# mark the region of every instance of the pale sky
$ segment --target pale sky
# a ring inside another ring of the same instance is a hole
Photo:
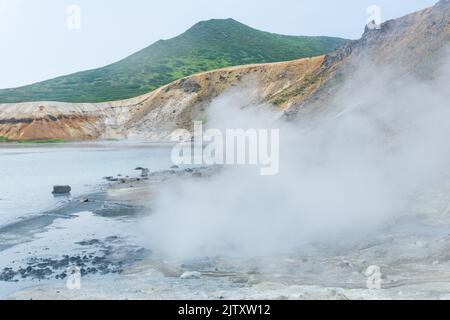
[[[374,4],[379,6],[383,21],[401,16],[433,5],[437,0],[252,0],[78,0],[0,0],[0,88],[15,87],[28,84],[62,75],[106,65],[119,60],[147,46],[160,39],[167,39],[180,34],[199,21],[215,18],[232,18],[258,29],[282,34],[297,35],[317,35],[336,36],[354,39],[359,38],[368,19],[367,8]],[[81,30],[69,30],[67,26],[68,15],[67,11],[68,5],[78,5],[81,10]]]

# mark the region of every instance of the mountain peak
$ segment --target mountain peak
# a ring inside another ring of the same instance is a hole
[[[231,18],[225,19],[212,19],[198,22],[185,32],[187,33],[207,31],[223,31],[232,30],[241,31],[245,29],[251,30],[252,28],[236,20]]]
[[[49,101],[76,102],[97,102],[119,100],[134,97],[148,92],[178,79],[197,73],[225,67],[249,64],[285,61],[322,55],[330,52],[347,40],[337,38],[319,37],[296,37],[279,35],[257,30],[230,18],[226,19],[213,19],[197,23],[184,33],[174,38],[160,41],[114,64],[101,68],[82,72],[49,80],[32,85],[14,89],[0,90],[0,102]]]
[[[234,25],[238,24],[239,25],[243,25],[242,23],[232,18],[228,18],[222,19],[221,19],[216,18],[212,19],[201,21],[195,24],[193,27],[198,26],[202,26],[206,25],[210,26],[219,25]]]

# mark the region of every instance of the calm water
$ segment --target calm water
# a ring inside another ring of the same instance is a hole
[[[72,144],[36,146],[0,145],[0,167],[1,171],[0,194],[0,227],[31,216],[37,216],[47,209],[52,209],[67,198],[56,198],[51,194],[54,185],[71,185],[74,198],[96,190],[104,181],[103,176],[138,176],[140,172],[135,171],[135,167],[145,167],[153,171],[168,169],[172,164],[170,157],[171,149],[166,147],[158,147],[141,144],[105,143],[107,144]],[[0,234],[0,248],[7,243],[0,251],[0,271],[9,266],[15,270],[21,266],[26,268],[30,258],[47,257],[60,258],[64,255],[75,255],[87,248],[80,246],[79,241],[94,239],[104,239],[109,236],[119,237],[124,240],[123,245],[145,245],[146,241],[136,231],[138,222],[132,219],[110,218],[102,217],[89,212],[79,212],[70,219],[56,219],[49,225],[33,231],[30,237],[26,230],[19,229],[11,233]],[[0,282],[0,299],[22,288],[42,284],[34,280],[23,280],[19,282]],[[55,280],[47,280],[43,282],[55,282]]]
[[[114,143],[105,144],[75,144],[34,146],[0,145],[0,168],[1,172],[0,191],[0,226],[53,207],[60,201],[51,194],[54,185],[70,185],[72,189],[72,195],[77,196],[93,191],[105,176],[114,176],[120,174],[134,176],[138,174],[134,169],[139,166],[146,167],[153,171],[170,168],[171,164],[170,157],[170,148],[157,147],[146,145]]]

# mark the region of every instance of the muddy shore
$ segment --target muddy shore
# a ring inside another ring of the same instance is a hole
[[[243,258],[216,257],[190,261],[169,260],[154,253],[151,248],[130,241],[121,235],[105,233],[102,237],[85,237],[74,244],[76,249],[70,254],[46,254],[45,246],[40,252],[29,251],[28,256],[5,267],[0,273],[0,283],[27,283],[16,290],[10,290],[6,299],[235,299],[450,299],[450,228],[445,224],[430,223],[430,219],[415,214],[386,226],[375,235],[352,243],[339,243],[326,247],[318,243],[302,248],[298,255]],[[134,221],[138,217],[151,214],[153,193],[161,184],[172,179],[206,179],[217,172],[218,168],[174,169],[153,173],[146,177],[106,177],[105,183],[95,193],[68,200],[64,205],[33,218],[0,229],[5,247],[16,245],[19,237],[24,244],[35,236],[35,232],[62,219],[72,220],[80,212],[90,212],[94,215],[105,219]],[[70,265],[80,268],[83,287],[79,290],[69,290],[66,286],[67,269]],[[368,288],[370,266],[380,268],[380,289]]]
[[[38,238],[40,233],[50,227],[56,222],[78,218],[80,214],[89,213],[100,218],[132,221],[149,214],[151,210],[152,197],[156,188],[162,183],[171,179],[200,178],[212,174],[212,168],[188,168],[182,169],[174,167],[169,170],[161,171],[132,177],[120,175],[104,177],[104,183],[98,186],[95,192],[74,198],[69,195],[59,196],[62,204],[55,208],[5,226],[0,228],[0,252],[14,251],[17,245],[26,248],[27,244]],[[77,251],[67,249],[67,254],[59,254],[52,252],[52,246],[50,245],[24,252],[16,258],[13,253],[11,260],[2,261],[2,267],[0,271],[0,285],[30,283],[63,282],[68,277],[67,270],[72,267],[77,267],[83,277],[93,277],[120,274],[124,272],[125,268],[145,259],[151,255],[151,250],[140,246],[128,243],[127,239],[117,235],[111,230],[111,234],[103,238],[84,238],[74,243]]]

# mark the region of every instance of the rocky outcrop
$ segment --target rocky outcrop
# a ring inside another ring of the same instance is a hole
[[[345,87],[346,83],[359,77],[360,82],[365,81],[360,76],[364,69],[376,72],[385,68],[394,68],[400,77],[414,77],[425,81],[433,79],[442,67],[444,55],[448,53],[450,41],[450,0],[440,0],[435,6],[405,16],[394,20],[387,21],[374,29],[366,28],[361,39],[347,43],[325,58],[320,74],[325,81],[321,81],[321,87],[311,95],[286,111],[286,117],[291,120],[301,118],[310,117],[312,113],[318,112],[322,113],[326,112],[326,107],[332,105],[331,101],[345,90],[352,90]]]
[[[124,138],[143,139],[155,141],[166,141],[174,130],[180,128],[191,129],[192,121],[204,114],[209,102],[232,87],[253,85],[257,87],[261,101],[273,102],[275,109],[284,110],[312,92],[321,84],[310,81],[321,67],[325,57],[321,57],[302,59],[289,62],[233,67],[198,74],[172,83],[140,97],[121,101],[93,104],[75,104],[52,102],[44,102],[0,105],[0,136],[10,140],[35,140],[60,139],[71,141]],[[298,86],[305,88],[299,95],[288,97],[282,95],[285,91]]]

